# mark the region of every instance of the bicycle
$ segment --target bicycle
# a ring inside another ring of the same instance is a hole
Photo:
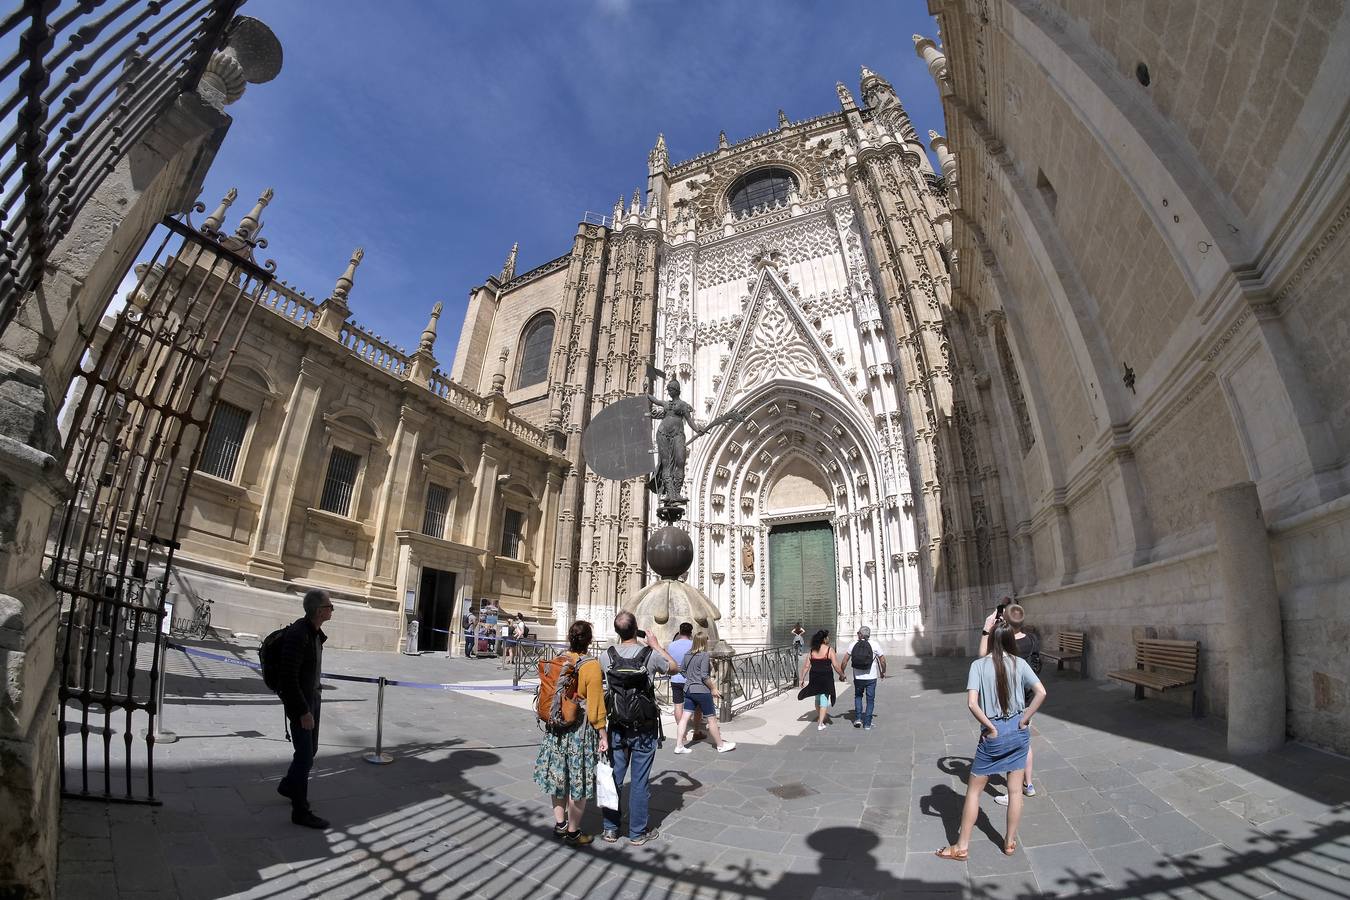
[[[175,619],[173,623],[174,630],[183,636],[198,639],[206,638],[210,630],[212,605],[214,601],[208,598],[199,598],[194,604],[194,611],[192,619]]]

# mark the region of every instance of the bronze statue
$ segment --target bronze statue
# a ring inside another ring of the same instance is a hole
[[[693,408],[680,398],[681,388],[678,380],[672,378],[667,381],[666,389],[669,399],[665,400],[649,395],[647,399],[653,407],[650,416],[661,421],[656,434],[657,468],[649,477],[647,488],[662,497],[664,507],[682,507],[689,501],[683,495],[687,455],[686,422],[698,437],[726,421],[744,421],[744,415],[733,410],[702,427],[693,418]]]

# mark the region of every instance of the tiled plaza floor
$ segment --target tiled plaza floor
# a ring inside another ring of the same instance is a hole
[[[1236,897],[1350,898],[1350,763],[1294,744],[1279,753],[1235,764],[1225,753],[1221,721],[1191,719],[1181,705],[1132,701],[1129,689],[1047,672],[1048,702],[1035,725],[1035,780],[1041,795],[1027,801],[1017,854],[1007,859],[998,847],[1006,813],[986,793],[968,864],[938,860],[932,852],[955,835],[977,728],[964,707],[965,660],[895,659],[879,690],[877,725],[871,733],[851,728],[851,691],[842,689],[834,726],[818,733],[803,702],[784,698],[727,725],[729,737],[773,732],[766,722],[788,723],[775,743],[742,743],[734,753],[719,755],[706,745],[676,757],[668,741],[653,769],[653,818],[663,837],[644,847],[597,842],[589,849],[569,850],[551,838],[549,806],[530,780],[538,736],[532,714],[488,694],[388,688],[384,745],[397,762],[377,767],[361,760],[374,741],[375,690],[340,681],[324,693],[321,746],[310,795],[317,811],[335,823],[327,834],[293,827],[275,787],[289,756],[278,703],[247,669],[172,655],[168,724],[182,739],[156,752],[157,808],[65,801],[59,893],[62,898],[374,897],[823,898],[951,896]],[[490,661],[329,652],[327,669],[431,682],[492,681],[498,672]]]

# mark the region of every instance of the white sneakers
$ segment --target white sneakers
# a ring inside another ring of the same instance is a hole
[[[718,753],[730,752],[736,748],[736,743],[731,741],[724,741],[721,746],[716,748]],[[688,746],[682,745],[674,748],[674,754],[692,754],[692,748]]]
[[[822,723],[818,723],[817,728],[818,731],[823,731],[827,728],[826,724]]]

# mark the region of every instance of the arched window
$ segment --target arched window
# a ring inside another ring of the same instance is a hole
[[[796,188],[796,179],[790,171],[782,168],[763,168],[743,175],[733,183],[728,193],[728,205],[731,212],[737,217],[787,200],[790,194]]]
[[[543,313],[532,319],[526,326],[522,334],[518,358],[519,362],[515,387],[518,389],[544,382],[548,377],[549,359],[554,336],[555,322],[552,313]]]

